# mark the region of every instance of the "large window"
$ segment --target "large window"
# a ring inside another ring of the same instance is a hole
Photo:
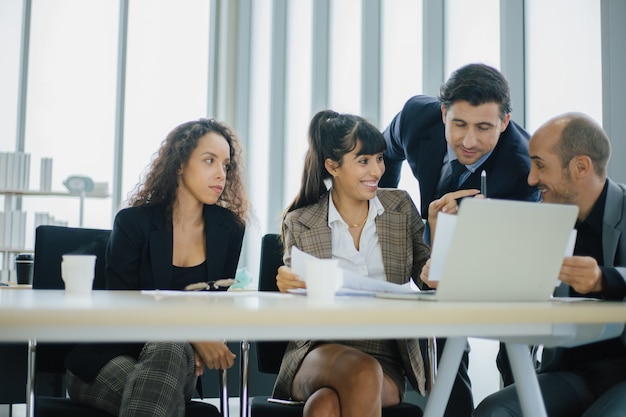
[[[500,68],[500,0],[475,0],[471,1],[459,0],[445,0],[445,60],[446,76],[456,69],[468,63],[479,62]]]
[[[423,75],[422,66],[423,58],[422,49],[422,2],[414,0],[398,0],[391,2],[382,2],[382,38],[381,42],[382,56],[381,72],[382,76],[382,100],[381,129],[383,129],[400,110],[404,104],[411,96],[422,93],[422,79]]]
[[[300,188],[301,174],[305,153],[308,146],[308,126],[311,116],[312,86],[312,44],[314,35],[313,30],[312,9],[314,0],[302,1],[298,0],[289,3],[287,69],[288,73],[286,98],[288,113],[286,118],[285,155],[286,162],[285,191],[284,207],[291,202]]]
[[[575,111],[587,113],[602,124],[602,77],[600,0],[570,0],[565,8],[560,0],[526,0],[526,17],[527,49],[526,53],[527,95],[526,104],[527,128],[532,132],[551,117],[564,112]]]
[[[206,116],[207,101],[209,12],[208,2],[203,0],[170,1],[166,0],[131,0],[129,4],[128,43],[124,145],[123,192],[132,190],[168,132],[178,124]]]
[[[18,94],[19,79],[20,45],[20,37],[22,8],[19,1],[1,1],[0,6],[0,58],[2,62],[0,66],[0,151],[13,151],[15,146]]]
[[[24,144],[25,151],[31,155],[30,188],[38,189],[40,161],[43,157],[52,158],[52,191],[66,191],[63,181],[74,175],[90,177],[94,182],[111,184],[113,176],[113,144],[115,109],[118,3],[105,0],[85,2],[78,0],[34,0],[32,6]],[[46,212],[58,220],[65,220],[72,226],[79,226],[79,200],[60,197],[24,197],[22,208],[27,212],[28,222],[27,242],[32,242],[35,212]],[[110,227],[111,209],[110,199],[86,199],[84,209],[84,225],[95,227]]]
[[[361,23],[362,9],[360,0],[331,0],[330,21],[331,30],[330,35],[331,42],[329,46],[331,55],[330,64],[330,108],[339,112],[360,114],[361,110],[361,33],[362,27]]]
[[[422,64],[423,60],[422,45],[422,2],[413,0],[404,0],[391,2],[382,2],[382,36],[381,45],[382,52],[381,79],[382,89],[381,117],[380,130],[384,129],[396,114],[400,111],[407,100],[414,95],[422,93]],[[420,203],[419,192],[419,185],[407,164],[405,163],[401,172],[401,176],[398,187],[408,191],[419,208]]]
[[[119,199],[123,202],[136,185],[167,133],[179,123],[207,116],[208,103],[236,97],[250,98],[235,104],[237,117],[246,120],[245,133],[249,192],[255,217],[246,234],[247,241],[241,262],[255,281],[258,271],[260,239],[264,233],[279,231],[280,212],[298,192],[307,142],[307,129],[314,110],[312,101],[321,99],[326,108],[358,114],[362,112],[362,53],[364,46],[363,0],[129,0],[123,123],[123,159],[119,172],[113,172],[117,106],[120,0],[0,0],[0,152],[16,151],[23,4],[32,4],[29,39],[24,150],[31,154],[30,189],[39,189],[39,161],[45,156],[53,159],[52,190],[65,191],[64,180],[71,175],[85,175],[111,189],[115,178],[122,178]],[[525,0],[525,13],[519,13],[520,27],[525,27],[525,50],[517,51],[525,71],[524,83],[526,126],[531,132],[553,115],[567,111],[582,111],[602,122],[602,64],[600,0],[569,0],[565,8],[563,0]],[[424,2],[420,0],[381,1],[380,78],[380,129],[384,129],[410,96],[424,92],[424,68],[436,68],[443,79],[461,65],[477,61],[501,68],[501,41],[500,6],[506,0],[442,0],[441,4],[431,1],[427,6],[441,6],[441,39],[437,38],[437,57],[424,56],[423,41]],[[75,199],[30,196],[22,198],[21,206],[28,213],[26,247],[33,247],[34,212],[47,212],[72,226],[79,226],[79,201]],[[246,81],[209,85],[214,68],[240,74],[241,67],[210,60],[213,45],[237,49],[235,56],[246,56]],[[83,226],[109,229],[116,207],[112,207],[112,198],[85,200]],[[419,207],[418,183],[406,168],[399,186],[408,190]],[[328,34],[327,67],[319,67],[314,44]],[[238,24],[250,26],[250,39],[229,40],[241,15],[251,18]],[[476,401],[497,388],[497,376],[491,375],[488,384],[475,384]],[[473,357],[474,368],[495,372],[492,358]],[[218,22],[227,29],[211,28],[213,5],[221,5]],[[315,16],[321,4],[328,5],[328,16]],[[285,47],[285,62],[272,62],[280,52]],[[473,350],[483,352],[495,349],[493,343]],[[323,70],[325,81],[314,84]],[[276,71],[284,72],[283,80],[275,78]],[[220,39],[210,39],[210,33],[219,33]],[[209,91],[216,91],[219,97],[207,97]],[[434,80],[428,71],[428,89]],[[278,111],[272,102],[283,104]],[[234,120],[225,120],[236,129]],[[436,21],[429,21],[436,32]]]
[[[53,157],[53,190],[64,190],[63,182],[69,175],[84,175],[109,185],[110,193],[115,175],[122,178],[121,201],[135,187],[166,134],[178,123],[206,116],[211,68],[219,63],[210,62],[211,2],[204,0],[129,0],[123,144],[123,163],[119,173],[113,173],[115,133],[119,22],[119,2],[107,0],[32,0],[25,138],[25,151],[31,154],[30,188],[38,189],[40,158]],[[248,111],[246,137],[250,194],[257,220],[249,230],[248,238],[256,242],[264,232],[278,230],[279,210],[269,210],[271,184],[282,191],[278,207],[283,208],[293,198],[299,187],[308,126],[313,110],[315,68],[313,44],[323,30],[328,30],[328,97],[325,106],[343,112],[362,112],[362,65],[363,33],[362,0],[329,0],[327,25],[315,24],[316,0],[252,0],[237,3],[241,8],[251,7],[250,49],[237,52],[249,55],[249,102],[238,104],[237,111]],[[601,120],[600,0],[573,0],[566,9],[558,0],[526,0],[526,32],[526,84],[527,126],[531,131],[549,117],[561,111],[584,111]],[[380,129],[385,127],[410,96],[422,93],[423,67],[432,57],[423,57],[423,1],[398,0],[381,2]],[[446,0],[443,9],[443,79],[453,70],[469,62],[484,62],[500,68],[500,0]],[[22,1],[0,1],[0,151],[13,151],[16,146],[16,135],[22,12]],[[60,198],[28,197],[21,202],[32,218],[35,211],[47,211],[72,225],[78,225],[78,202]],[[83,225],[91,227],[110,227],[114,211],[110,199],[87,199]],[[286,37],[285,80],[272,81],[274,48],[280,47],[276,36]],[[284,93],[284,133],[272,131],[273,110],[270,99]],[[407,169],[400,185],[418,199],[417,183]],[[242,262],[253,271],[258,267],[257,244],[251,246]],[[276,34],[275,8],[286,7],[285,32]],[[282,178],[271,178],[272,166],[282,166]],[[273,140],[282,143],[280,152],[270,151],[268,144]]]

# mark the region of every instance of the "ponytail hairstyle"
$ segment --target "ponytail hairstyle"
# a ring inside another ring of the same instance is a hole
[[[362,117],[350,114],[341,114],[331,110],[322,110],[312,118],[309,128],[309,146],[306,154],[300,189],[294,200],[284,212],[283,217],[288,213],[299,208],[317,203],[327,192],[325,180],[333,178],[325,167],[325,161],[329,158],[340,166],[343,166],[343,157],[361,145],[358,155],[374,155],[386,151],[386,143],[382,134],[377,128]]]

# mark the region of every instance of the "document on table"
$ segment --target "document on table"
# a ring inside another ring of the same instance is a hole
[[[447,258],[447,254],[452,238],[456,224],[457,216],[444,213],[439,213],[437,217],[436,239],[437,243],[436,251],[431,252],[430,267],[428,277],[428,281],[439,281],[443,271],[444,263]]]
[[[570,235],[570,239],[569,240],[566,248],[566,252],[564,256],[567,257],[572,256],[575,246],[577,234],[577,230],[573,229]],[[555,284],[555,287],[558,287],[561,283],[561,282],[558,278]]]
[[[341,268],[343,283],[336,295],[364,295],[368,294],[372,295],[380,292],[403,293],[410,293],[419,292],[420,290],[413,282],[412,280],[408,283],[402,285],[374,279],[362,276],[352,271]],[[306,282],[306,262],[310,259],[316,259],[315,257],[300,250],[293,245],[291,253],[292,262],[291,265],[292,271],[298,275]]]
[[[150,295],[161,298],[166,297],[225,297],[223,298],[240,297],[257,296],[260,294],[255,290],[239,290],[217,291],[193,291],[171,290],[141,290],[141,295]],[[269,297],[281,294],[280,293],[268,292],[263,292],[262,297]]]

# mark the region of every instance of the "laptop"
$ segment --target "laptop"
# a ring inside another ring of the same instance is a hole
[[[434,291],[428,291],[412,294],[376,294],[385,298],[414,298],[447,301],[545,301],[550,300],[558,280],[558,274],[565,254],[572,251],[575,238],[574,227],[578,212],[578,206],[569,205],[487,199],[463,199],[455,220],[449,214],[447,220],[453,222],[443,225],[439,218],[431,256],[431,280],[440,271],[438,288]]]

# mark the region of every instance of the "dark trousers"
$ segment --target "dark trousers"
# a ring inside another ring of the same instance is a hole
[[[577,364],[572,369],[541,373],[537,376],[539,387],[542,394],[548,417],[622,417],[626,415],[626,358]],[[474,417],[523,417],[521,407],[515,384],[513,384],[485,398],[478,406],[475,411]]]

